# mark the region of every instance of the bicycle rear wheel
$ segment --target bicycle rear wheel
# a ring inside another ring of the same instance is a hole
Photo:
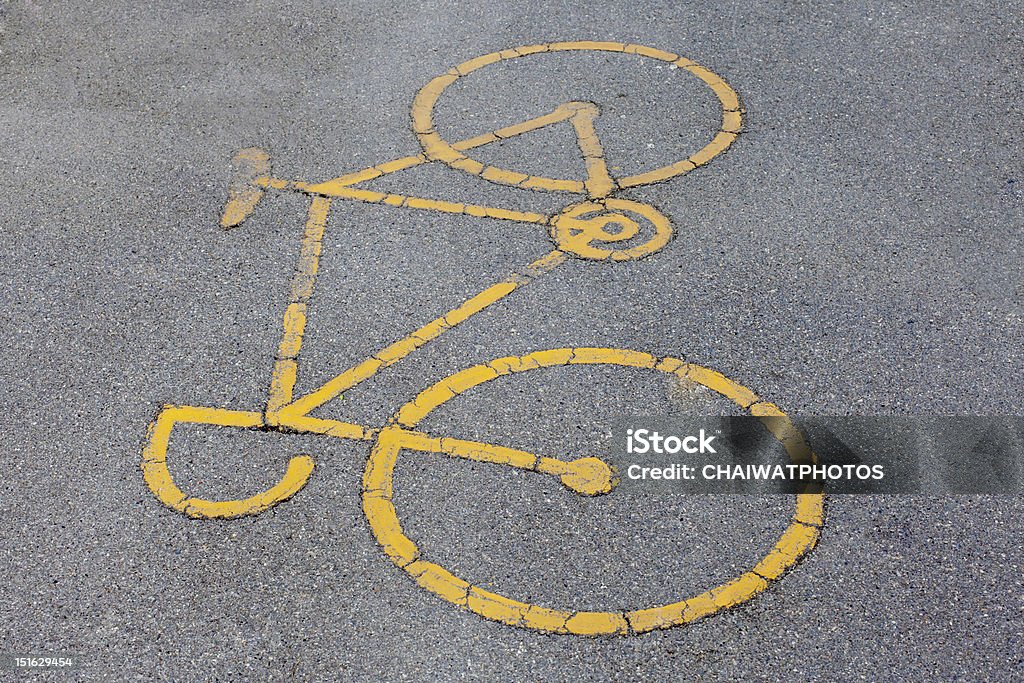
[[[806,443],[794,425],[775,405],[761,400],[752,392],[715,371],[672,357],[658,358],[648,353],[622,349],[598,348],[565,348],[539,351],[522,356],[504,357],[465,369],[425,389],[415,399],[403,406],[378,436],[370,454],[363,479],[363,509],[375,537],[390,559],[424,588],[447,601],[489,619],[512,625],[547,632],[581,635],[627,635],[686,624],[750,600],[783,575],[816,545],[824,518],[823,494],[803,493],[795,495],[795,509],[788,526],[770,552],[754,567],[732,580],[690,598],[622,611],[594,611],[579,607],[557,608],[529,603],[482,589],[429,560],[414,541],[405,535],[392,500],[394,471],[402,449],[441,451],[440,440],[415,431],[416,426],[434,409],[468,389],[503,376],[549,367],[585,364],[615,365],[672,374],[701,385],[725,397],[753,415],[764,418],[765,425],[793,457],[807,453]]]

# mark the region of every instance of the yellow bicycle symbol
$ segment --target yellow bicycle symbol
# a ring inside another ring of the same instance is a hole
[[[267,189],[296,191],[312,197],[265,407],[257,412],[181,405],[165,405],[150,427],[141,465],[147,485],[165,506],[194,518],[228,518],[258,514],[297,493],[310,478],[315,462],[307,454],[292,457],[279,484],[246,499],[213,501],[191,497],[177,487],[167,465],[168,444],[175,424],[186,423],[320,435],[372,443],[362,482],[363,510],[375,537],[389,558],[425,589],[454,604],[492,620],[542,631],[586,635],[639,633],[684,624],[751,599],[799,561],[816,544],[824,518],[822,493],[798,493],[791,522],[772,550],[754,567],[731,581],[696,596],[666,604],[616,611],[553,608],[524,602],[475,586],[435,563],[404,532],[392,500],[393,473],[402,451],[429,452],[507,466],[557,478],[569,491],[586,496],[609,494],[617,483],[611,467],[596,457],[561,460],[503,446],[424,433],[416,427],[435,408],[480,384],[524,372],[580,364],[614,365],[670,374],[711,389],[759,418],[794,458],[807,456],[807,445],[800,433],[777,407],[715,371],[674,357],[659,357],[636,350],[585,347],[549,349],[473,365],[430,386],[401,408],[385,425],[374,427],[310,416],[311,412],[572,258],[605,262],[642,258],[664,248],[673,234],[669,220],[653,206],[613,196],[620,190],[667,180],[705,164],[735,141],[742,121],[737,95],[723,79],[690,60],[665,51],[633,44],[581,41],[524,46],[484,55],[463,63],[429,82],[416,95],[412,109],[413,128],[424,151],[315,184],[273,177],[268,154],[254,148],[235,156],[241,172],[232,189],[220,223],[228,229],[245,221]],[[329,209],[334,198],[544,225],[556,247],[549,253],[301,397],[293,396],[309,302],[313,291]],[[591,102],[568,102],[539,117],[453,143],[443,140],[434,127],[433,112],[437,100],[450,84],[489,64],[557,51],[600,51],[624,53],[674,64],[681,74],[695,75],[714,91],[723,106],[722,125],[705,147],[677,162],[627,177],[611,177],[593,124],[600,110]],[[585,197],[553,215],[358,189],[357,184],[422,164],[439,162],[489,181],[534,190],[572,193]],[[468,155],[477,148],[565,121],[573,127],[588,175],[585,181],[537,176],[484,164]]]

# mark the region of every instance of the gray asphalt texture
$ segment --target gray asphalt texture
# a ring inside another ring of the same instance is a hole
[[[256,410],[262,406],[308,200],[298,195],[269,194],[242,228],[226,233],[216,227],[237,149],[264,147],[277,175],[316,181],[418,151],[408,107],[418,87],[462,60],[517,44],[580,39],[632,41],[684,54],[723,75],[743,97],[746,131],[727,153],[687,176],[623,195],[658,207],[673,220],[677,238],[653,258],[616,265],[571,262],[437,340],[318,414],[379,424],[421,389],[458,369],[494,357],[568,345],[613,346],[680,355],[723,372],[794,414],[1019,414],[1024,380],[1021,255],[1024,214],[1020,6],[995,2],[507,3],[345,3],[0,3],[0,159],[2,440],[0,444],[0,651],[74,653],[82,668],[39,675],[46,680],[1020,680],[1024,675],[1023,505],[1018,497],[833,496],[820,545],[800,566],[752,602],[687,627],[635,637],[591,639],[537,634],[484,620],[427,594],[384,557],[365,524],[358,495],[366,444],[193,427],[175,431],[168,460],[185,491],[216,497],[247,495],[273,483],[291,454],[310,452],[319,464],[308,486],[293,499],[254,519],[192,521],[163,508],[144,486],[138,466],[147,424],[164,402]],[[699,497],[640,505],[634,497],[582,499],[538,475],[432,456],[410,456],[398,467],[396,502],[410,535],[441,561],[484,587],[551,604],[625,608],[689,596],[739,574],[760,559],[784,527],[790,503],[783,498]],[[304,350],[299,390],[308,390],[551,249],[543,230],[525,225],[338,201],[332,209]],[[564,100],[595,99],[609,163],[626,171],[695,147],[714,128],[715,102],[697,81],[614,54],[575,60],[561,54],[473,73],[438,108],[438,126],[451,140],[542,113]],[[636,371],[574,368],[532,373],[467,394],[433,413],[423,427],[555,455],[593,452],[608,422],[618,416],[726,410],[721,401]],[[430,165],[376,182],[396,192],[552,210],[569,199],[494,186],[445,168]],[[527,171],[573,170],[572,137],[553,129],[479,153]]]

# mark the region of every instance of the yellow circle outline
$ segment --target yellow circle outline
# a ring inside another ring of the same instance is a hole
[[[568,207],[551,220],[551,236],[561,250],[589,260],[607,260],[622,261],[642,258],[662,249],[671,240],[672,232],[670,221],[659,211],[650,205],[629,200],[610,198],[597,202],[581,202]],[[654,228],[654,234],[648,241],[633,247],[615,250],[592,245],[599,240],[607,244],[629,239],[639,232],[639,225],[625,213],[632,213],[646,218]],[[616,212],[627,220],[620,233],[609,233],[603,228],[607,223],[616,221]],[[592,218],[581,217],[596,212],[603,214]]]
[[[376,539],[392,561],[410,575],[422,587],[449,602],[491,620],[540,631],[576,635],[626,635],[686,624],[748,601],[767,588],[770,581],[777,580],[815,546],[824,520],[823,493],[797,493],[795,511],[790,523],[770,552],[754,567],[737,578],[686,600],[629,611],[566,611],[523,602],[474,586],[437,564],[425,560],[414,542],[403,533],[392,499],[394,470],[401,449],[412,446],[419,450],[441,450],[440,439],[434,439],[412,429],[435,408],[468,389],[503,375],[547,367],[578,364],[603,364],[659,370],[712,389],[764,421],[766,426],[791,455],[806,452],[806,444],[794,424],[773,404],[761,401],[753,392],[714,371],[673,357],[658,358],[638,351],[603,348],[573,348],[538,351],[519,357],[500,358],[483,365],[471,366],[423,390],[414,400],[406,404],[379,434],[369,456],[363,479],[363,511]]]
[[[616,184],[621,188],[641,186],[678,176],[706,163],[723,151],[735,140],[741,128],[741,110],[736,92],[720,76],[688,59],[667,51],[634,44],[594,41],[570,41],[516,47],[473,58],[434,78],[419,90],[414,98],[411,110],[412,125],[427,158],[498,183],[545,191],[564,191],[585,194],[587,189],[582,181],[535,176],[486,165],[465,155],[441,137],[434,127],[433,115],[436,104],[444,90],[457,80],[487,65],[539,53],[563,51],[602,51],[634,54],[667,62],[698,77],[714,91],[723,108],[722,126],[711,141],[700,150],[686,159],[641,173],[617,179]]]

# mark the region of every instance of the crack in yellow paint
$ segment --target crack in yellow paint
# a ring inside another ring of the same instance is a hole
[[[783,444],[792,459],[815,458],[803,438],[782,411],[720,373],[673,357],[659,357],[639,351],[594,347],[548,349],[471,366],[433,384],[399,409],[386,425],[375,427],[316,417],[310,413],[566,262],[569,256],[596,261],[618,261],[642,258],[662,249],[673,235],[669,220],[651,205],[612,197],[617,190],[664,181],[707,163],[733,143],[741,129],[741,112],[735,92],[719,76],[689,60],[669,52],[633,44],[592,41],[571,41],[517,47],[471,59],[429,82],[417,93],[411,109],[412,125],[424,152],[377,164],[315,184],[272,176],[269,155],[254,147],[235,155],[236,172],[220,223],[225,229],[239,225],[251,214],[267,190],[294,191],[309,195],[311,202],[282,322],[282,335],[274,361],[266,404],[260,412],[189,406],[165,405],[149,428],[142,460],[143,480],[166,507],[194,518],[229,518],[260,513],[295,494],[310,480],[315,464],[309,455],[292,456],[281,479],[267,490],[239,500],[206,500],[188,495],[176,485],[167,464],[170,437],[177,423],[324,436],[372,444],[361,484],[363,512],[383,552],[426,590],[461,608],[502,623],[546,632],[592,636],[633,634],[685,624],[749,600],[801,560],[816,544],[825,515],[821,491],[807,491],[795,497],[796,507],[791,522],[772,550],[753,568],[733,580],[686,600],[622,611],[553,608],[517,600],[474,585],[428,559],[414,541],[405,535],[393,502],[393,475],[402,451],[429,453],[513,468],[556,478],[573,494],[588,496],[611,494],[619,482],[615,470],[598,457],[549,457],[504,446],[421,432],[416,427],[435,408],[481,384],[523,372],[572,365],[613,365],[669,374],[706,387],[761,418],[768,430]],[[331,205],[335,198],[451,214],[461,214],[545,226],[558,247],[300,397],[294,396],[306,323]],[[600,108],[590,102],[568,102],[543,115],[449,144],[434,129],[433,108],[447,87],[484,66],[540,53],[577,50],[619,52],[666,62],[703,80],[715,93],[723,107],[723,125],[706,146],[683,160],[617,180],[610,174],[596,128]],[[494,183],[534,190],[570,192],[586,198],[553,214],[373,191],[354,186],[406,169],[437,161]],[[586,181],[543,177],[483,164],[464,153],[565,121],[573,127],[587,176]]]

